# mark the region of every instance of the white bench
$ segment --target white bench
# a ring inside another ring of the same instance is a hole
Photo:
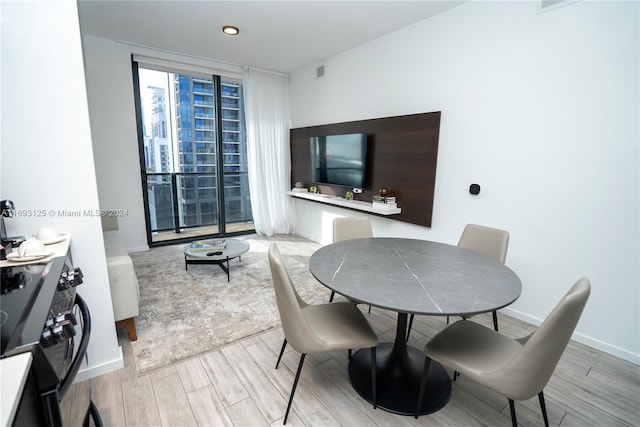
[[[128,253],[119,233],[117,223],[117,217],[103,217],[103,231],[108,273],[113,307],[114,318],[116,322],[116,327],[122,327],[127,330],[131,341],[137,341],[135,319],[139,314],[139,302],[140,298],[139,287],[132,260]]]

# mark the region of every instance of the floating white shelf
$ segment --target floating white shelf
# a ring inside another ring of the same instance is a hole
[[[302,199],[308,200],[335,206],[381,215],[393,215],[401,213],[401,208],[383,208],[373,207],[371,202],[367,202],[354,200],[348,200],[342,197],[323,194],[319,194],[287,191],[287,194],[292,197]]]

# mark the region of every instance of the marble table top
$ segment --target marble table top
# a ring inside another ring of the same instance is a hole
[[[520,296],[522,287],[520,279],[511,269],[494,259],[463,248],[441,243],[421,240],[398,238],[371,238],[344,241],[328,245],[316,251],[309,260],[309,268],[314,277],[329,288],[353,300],[399,312],[430,315],[469,315],[493,311],[511,304]]]
[[[195,251],[191,250],[190,245],[185,246],[183,251],[185,255],[194,258],[208,259],[211,260],[229,259],[237,257],[249,251],[250,245],[246,241],[242,240],[227,238],[226,241],[226,246],[221,255],[215,255],[207,256],[207,253],[214,252],[214,250],[210,251]]]

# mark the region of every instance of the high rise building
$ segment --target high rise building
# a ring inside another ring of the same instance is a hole
[[[145,133],[149,133],[145,137],[145,148],[147,159],[147,167],[151,172],[160,173],[167,173],[171,172],[171,152],[168,138],[167,129],[166,98],[165,89],[153,86],[148,86],[150,106],[149,126],[145,128]]]
[[[171,169],[171,151],[168,136],[166,93],[165,88],[150,85],[146,87],[147,93],[144,99],[149,103],[143,111],[149,112],[143,119],[144,129],[144,144],[145,160],[148,173],[160,173],[164,175],[157,175],[149,178],[147,183],[148,191],[148,200],[151,225],[152,229],[169,229],[174,228],[173,210],[171,200],[171,181],[170,177]]]
[[[218,224],[218,202],[223,195],[225,206],[224,211],[226,222],[251,221],[252,216],[247,175],[247,157],[243,116],[242,87],[239,83],[221,82],[221,121],[216,116],[215,93],[213,80],[199,77],[176,74],[174,80],[176,110],[177,172],[191,173],[179,176],[178,189],[178,204],[185,227]],[[219,194],[219,183],[223,184],[224,194]],[[217,123],[221,123],[221,133],[218,132]],[[218,134],[223,138],[219,142]]]

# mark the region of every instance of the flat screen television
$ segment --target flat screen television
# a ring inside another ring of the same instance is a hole
[[[311,181],[316,183],[358,188],[364,188],[366,178],[367,134],[363,133],[356,133],[352,134],[346,134],[310,137],[311,159]]]

